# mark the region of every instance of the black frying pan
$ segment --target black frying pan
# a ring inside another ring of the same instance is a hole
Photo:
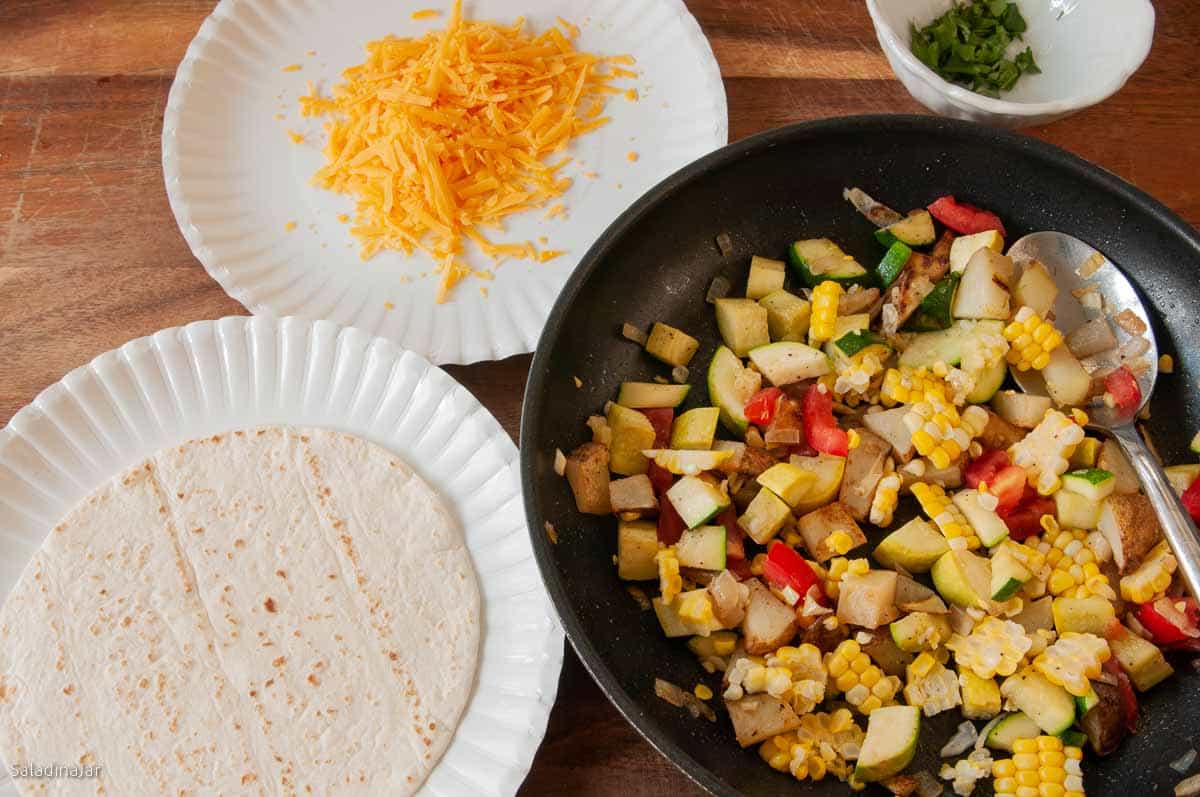
[[[526,509],[537,559],[568,636],[586,666],[617,707],[654,746],[702,786],[716,794],[851,793],[835,779],[805,786],[768,768],[753,750],[739,750],[718,700],[718,723],[695,720],[653,695],[656,675],[689,689],[705,675],[682,642],[664,639],[652,612],[641,612],[614,574],[615,522],[576,513],[566,482],[552,471],[555,448],[568,451],[588,438],[585,417],[601,410],[623,380],[648,380],[665,370],[617,333],[625,320],[646,329],[656,319],[681,327],[702,341],[690,371],[694,390],[682,410],[705,403],[704,372],[719,339],[706,291],[717,274],[742,285],[751,253],[780,258],[792,239],[830,236],[866,264],[881,257],[869,224],[840,196],[844,186],[858,186],[903,212],[947,193],[1000,213],[1013,240],[1030,231],[1056,228],[1097,246],[1127,271],[1149,301],[1161,350],[1176,356],[1176,373],[1160,376],[1149,424],[1156,446],[1169,463],[1193,461],[1185,446],[1200,426],[1200,236],[1159,203],[1107,172],[1040,141],[961,122],[914,116],[862,116],[799,124],[746,139],[703,158],[654,187],[608,229],[586,255],[552,311],[534,359],[524,402],[521,444]],[[1173,659],[1178,674],[1143,697],[1141,730],[1108,760],[1085,758],[1086,784],[1090,794],[1165,794],[1182,777],[1166,766],[1193,746],[1200,721],[1200,679],[1187,657]],[[925,722],[920,751],[910,771],[939,769],[938,751],[962,717],[946,712]],[[713,240],[721,231],[730,233],[735,252],[721,256]],[[555,524],[560,543],[551,546],[543,530],[544,520]]]

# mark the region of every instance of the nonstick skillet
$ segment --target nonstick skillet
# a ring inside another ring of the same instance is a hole
[[[553,455],[589,439],[584,420],[613,398],[622,380],[649,380],[665,370],[618,333],[626,320],[643,328],[660,319],[686,330],[702,342],[691,369],[692,394],[680,410],[703,403],[706,365],[720,339],[711,308],[703,299],[714,276],[723,275],[736,285],[744,280],[751,254],[780,258],[791,240],[826,235],[865,263],[879,259],[871,228],[841,197],[843,187],[858,186],[898,209],[920,207],[943,193],[997,211],[1014,239],[1034,230],[1053,229],[1076,235],[1107,254],[1130,274],[1151,309],[1161,351],[1175,356],[1176,372],[1161,376],[1147,427],[1167,463],[1192,462],[1186,445],[1200,424],[1200,235],[1156,201],[1097,166],[1034,139],[957,121],[918,116],[860,116],[809,122],[766,132],[716,151],[661,182],[615,221],[588,252],[553,309],[533,361],[523,407],[521,449],[526,509],[536,556],[568,636],[592,676],[628,720],[663,754],[713,794],[850,794],[849,787],[835,780],[803,784],[764,765],[754,748],[740,750],[718,699],[718,723],[695,719],[654,696],[654,678],[660,677],[689,689],[705,675],[681,640],[665,639],[652,612],[642,611],[615,576],[615,521],[578,514],[565,481],[553,472]],[[1171,657],[1177,674],[1143,696],[1139,730],[1109,759],[1084,758],[1087,791],[1097,795],[1168,793],[1181,776],[1167,766],[1193,747],[1200,724],[1200,678],[1188,655]],[[920,750],[909,771],[939,771],[938,751],[962,719],[955,710],[924,721]],[[734,251],[724,257],[713,241],[720,232],[729,233]],[[554,523],[559,543],[550,544],[543,523]],[[990,795],[990,780],[981,782],[975,794]]]

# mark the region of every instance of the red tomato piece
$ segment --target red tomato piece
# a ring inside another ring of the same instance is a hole
[[[770,424],[776,412],[783,391],[776,387],[769,387],[755,393],[744,407],[744,414],[751,423],[761,426],[766,426]]]
[[[801,600],[811,587],[819,584],[817,575],[796,550],[781,542],[777,542],[769,549],[762,573],[767,581],[778,589],[791,588]]]
[[[1194,598],[1188,597],[1179,599],[1161,598],[1155,601],[1139,604],[1136,613],[1136,617],[1143,627],[1151,634],[1156,645],[1173,647],[1184,644],[1200,642],[1200,629],[1197,624],[1200,611]],[[1184,611],[1179,611],[1175,604],[1180,601],[1184,603]]]
[[[1132,734],[1136,732],[1139,709],[1137,697],[1130,679],[1115,657],[1106,661],[1103,665],[1104,670],[1117,678],[1119,692],[1121,719],[1127,731]]]
[[[1002,469],[987,482],[988,492],[996,496],[998,503],[996,511],[1001,514],[1009,512],[1020,504],[1027,486],[1027,475],[1025,469],[1019,466],[1010,465]]]
[[[989,486],[993,483],[996,473],[1011,464],[1007,452],[1002,449],[988,449],[970,463],[964,472],[964,481],[969,488],[977,488],[980,482],[986,482]]]
[[[657,529],[658,542],[668,546],[676,544],[679,540],[686,527],[682,519],[666,495],[662,495],[659,499],[659,513]]]
[[[650,420],[655,432],[654,448],[659,449],[669,448],[674,417],[674,410],[670,408],[653,408],[639,410]]]
[[[849,440],[846,431],[840,428],[832,410],[832,395],[819,384],[813,384],[804,395],[802,406],[803,425],[807,443],[818,452],[844,457],[848,455],[849,448],[848,444]]]
[[[1113,398],[1117,408],[1124,414],[1130,415],[1138,410],[1142,402],[1142,395],[1135,375],[1124,365],[1108,374],[1105,378],[1105,389]]]
[[[961,234],[968,235],[990,230],[996,230],[1003,236],[1008,237],[1004,225],[996,214],[967,203],[958,202],[951,194],[937,199],[927,207],[931,215],[947,227]]]
[[[648,463],[647,475],[650,480],[656,495],[661,496],[674,484],[675,476],[652,460]]]
[[[1195,522],[1200,523],[1200,479],[1196,479],[1181,496],[1181,501]]]
[[[1041,524],[1041,517],[1046,514],[1053,515],[1056,510],[1054,500],[1037,495],[1035,491],[1032,498],[1026,495],[1018,505],[1007,512],[999,514],[1009,529],[1010,537],[1018,542],[1043,531]]]

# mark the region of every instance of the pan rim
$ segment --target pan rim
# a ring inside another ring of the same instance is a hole
[[[1162,203],[1105,168],[1039,139],[966,121],[916,114],[869,114],[825,118],[770,129],[729,144],[685,166],[655,185],[612,222],[583,256],[552,307],[533,356],[522,405],[519,442],[523,500],[535,556],[545,586],[568,639],[591,677],[621,714],[645,740],[692,781],[711,794],[734,797],[739,793],[676,744],[665,730],[646,715],[637,701],[617,680],[584,629],[555,564],[553,547],[546,537],[534,479],[534,427],[544,408],[550,353],[578,296],[609,253],[644,217],[694,181],[762,151],[803,142],[807,138],[833,134],[849,134],[879,130],[978,141],[1046,163],[1112,194],[1155,219],[1200,255],[1200,234]]]

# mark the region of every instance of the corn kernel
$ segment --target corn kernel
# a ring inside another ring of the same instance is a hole
[[[839,299],[844,292],[842,287],[839,283],[832,281],[826,281],[818,284],[813,290],[811,301],[811,311],[809,333],[809,345],[816,346],[831,339],[835,333],[838,304]]]
[[[705,701],[712,699],[714,694],[711,688],[704,684],[697,684],[693,690],[696,697]]]

